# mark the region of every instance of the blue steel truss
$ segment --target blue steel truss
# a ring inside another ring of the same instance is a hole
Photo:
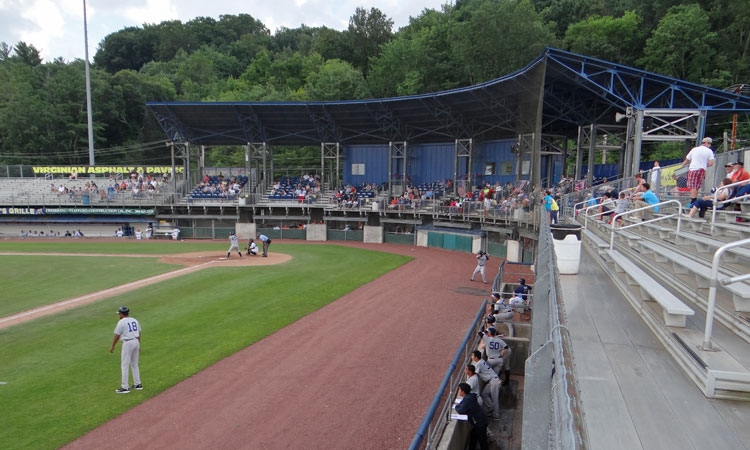
[[[424,142],[451,142],[457,139],[493,139],[514,138],[536,118],[529,114],[543,82],[541,127],[544,134],[575,136],[579,125],[594,123],[615,125],[615,112],[625,112],[627,108],[701,110],[706,116],[750,112],[750,97],[724,91],[565,51],[549,48],[524,68],[512,74],[477,85],[435,93],[393,98],[326,102],[210,103],[151,102],[147,104],[170,140],[210,145],[242,145],[248,142],[266,142],[281,145],[308,145],[323,142],[338,142],[342,144],[386,144],[393,141]]]

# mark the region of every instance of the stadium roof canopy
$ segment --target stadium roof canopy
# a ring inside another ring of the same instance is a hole
[[[588,124],[615,125],[615,113],[625,113],[628,108],[702,110],[708,115],[750,111],[750,97],[736,94],[556,49],[548,48],[527,66],[512,74],[477,85],[429,94],[379,99],[319,102],[151,102],[147,104],[171,141],[205,145],[240,145],[263,142],[278,145],[315,145],[322,142],[348,144],[381,144],[393,141],[424,142],[444,142],[469,138],[481,140],[509,138],[538,129],[552,135],[575,136],[578,126]]]

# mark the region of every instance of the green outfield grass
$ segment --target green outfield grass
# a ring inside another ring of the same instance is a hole
[[[0,317],[11,315],[55,302],[152,276],[182,267],[178,265],[159,263],[156,258],[128,258],[73,256],[0,256],[0,272],[4,277],[3,288],[0,292]]]
[[[0,387],[0,447],[19,449],[57,448],[221,359],[247,346],[408,261],[409,257],[332,245],[293,245],[275,244],[271,249],[294,256],[290,262],[277,266],[209,268],[139,289],[122,295],[0,330],[0,381],[9,383]],[[144,329],[140,364],[145,390],[117,396],[114,391],[119,385],[119,345],[115,354],[108,353],[117,319],[115,311],[121,305],[128,305]]]

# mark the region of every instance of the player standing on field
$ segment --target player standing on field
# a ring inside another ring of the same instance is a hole
[[[478,273],[480,273],[484,284],[488,284],[485,277],[485,264],[489,257],[486,253],[480,250],[476,257],[477,261],[477,265],[469,281],[474,281],[474,279]]]
[[[231,232],[229,238],[231,244],[229,249],[227,253],[227,259],[229,259],[232,250],[235,249],[242,260],[243,257],[239,247],[239,239],[237,235],[233,232]]]
[[[141,328],[139,323],[136,319],[129,317],[129,309],[124,306],[118,309],[118,313],[120,318],[114,330],[114,338],[109,352],[112,353],[118,340],[122,341],[121,362],[121,388],[114,391],[119,394],[126,394],[130,393],[130,389],[141,390],[143,389],[141,382],[138,363],[139,359],[140,348]],[[128,383],[129,375],[129,369],[132,369],[133,379],[133,385],[129,387]]]

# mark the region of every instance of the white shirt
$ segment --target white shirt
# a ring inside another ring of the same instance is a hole
[[[519,304],[523,304],[524,302],[523,298],[522,298],[518,296],[513,296],[509,301],[510,305],[514,306]]]
[[[120,340],[125,341],[132,339],[138,338],[140,336],[141,328],[139,322],[135,319],[131,317],[125,317],[119,320],[114,330],[114,333],[120,336]]]
[[[140,231],[136,231],[135,234],[135,236],[137,240],[141,240],[142,238],[142,232]]]
[[[687,154],[686,159],[690,161],[689,169],[690,171],[703,169],[707,169],[709,161],[714,160],[714,154],[712,150],[705,146],[702,145],[695,147]]]
[[[254,242],[253,241],[250,245],[250,251],[255,252],[257,252],[258,247],[256,243]]]

